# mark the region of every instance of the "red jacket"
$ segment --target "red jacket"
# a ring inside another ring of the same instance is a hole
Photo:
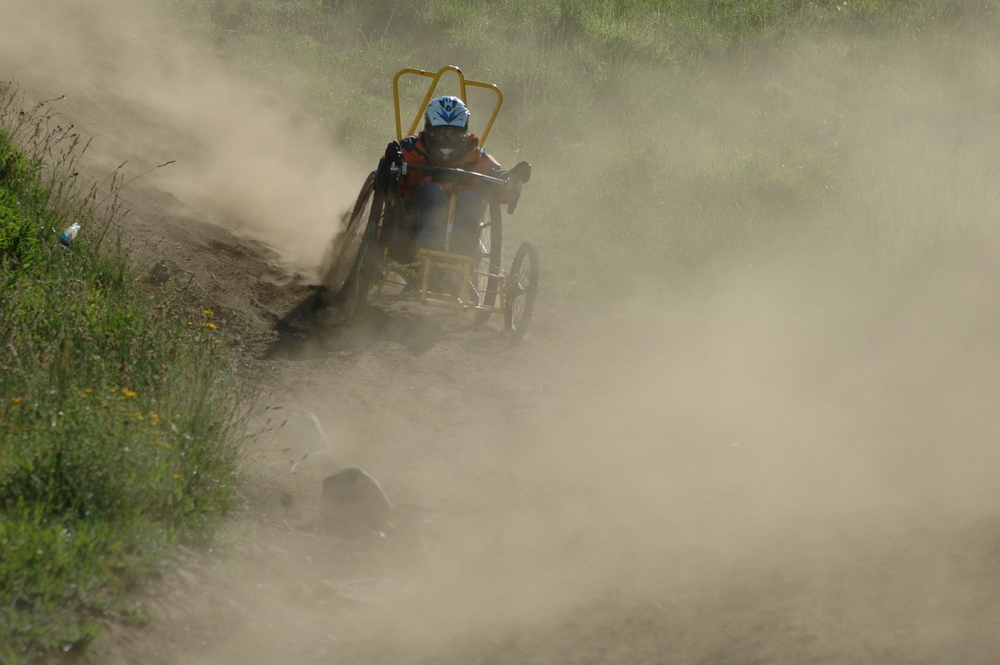
[[[408,165],[421,166],[442,166],[485,174],[501,170],[500,163],[479,146],[479,138],[474,134],[469,134],[467,140],[468,151],[466,155],[450,162],[444,163],[437,161],[430,153],[423,140],[423,130],[416,135],[405,138],[400,143],[403,159]],[[457,191],[480,190],[480,180],[463,178],[459,181],[449,182],[446,176],[415,171],[409,171],[405,177],[399,180],[399,191],[404,201],[411,201],[415,191],[422,183],[435,182],[450,193],[457,186]],[[486,202],[509,203],[510,192],[499,195],[482,195]]]

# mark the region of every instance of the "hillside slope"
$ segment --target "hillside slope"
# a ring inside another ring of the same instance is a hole
[[[206,45],[179,38],[134,5],[16,2],[0,7],[0,22],[26,39],[0,43],[0,60],[32,100],[62,95],[61,116],[94,137],[87,169],[99,175],[125,161],[127,177],[150,171],[127,187],[127,237],[139,272],[159,262],[192,274],[250,347],[262,376],[258,433],[246,460],[245,507],[210,549],[181,551],[176,571],[137,593],[153,620],[143,628],[111,626],[99,645],[106,663],[595,663],[992,663],[997,652],[1000,521],[995,493],[999,418],[992,404],[998,385],[995,311],[969,305],[984,286],[956,267],[988,246],[896,283],[830,283],[798,262],[793,248],[775,248],[773,265],[733,264],[687,289],[630,281],[632,272],[621,267],[629,288],[613,300],[566,300],[571,275],[546,273],[533,332],[517,347],[507,345],[496,321],[477,328],[464,318],[408,307],[381,308],[369,325],[338,331],[319,330],[303,315],[317,259],[368,168],[343,157],[298,111],[292,93],[265,91],[234,73]],[[316,520],[322,478],[352,465],[377,476],[396,508],[391,531],[350,539],[322,531]],[[52,45],[41,54],[26,43]]]

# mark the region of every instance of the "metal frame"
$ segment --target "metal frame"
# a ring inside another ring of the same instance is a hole
[[[456,310],[476,310],[503,313],[506,302],[506,285],[507,275],[500,266],[489,265],[488,273],[476,267],[477,258],[450,252],[456,202],[456,195],[452,192],[449,201],[444,251],[419,249],[414,262],[404,264],[390,260],[386,250],[381,258],[384,266],[378,284],[376,299],[386,302],[419,302],[426,305]],[[409,68],[398,71],[393,79],[393,89],[397,140],[415,134],[422,120],[424,111],[434,94],[442,77],[450,72],[458,77],[460,98],[467,103],[467,87],[473,87],[492,91],[496,97],[494,107],[479,138],[481,147],[485,142],[503,104],[503,94],[495,84],[466,79],[462,71],[457,66],[446,66],[435,72]],[[430,78],[430,83],[408,131],[403,134],[400,89],[400,80],[406,75]],[[480,304],[486,294],[479,294],[479,303],[473,301],[470,285],[476,277],[496,278],[497,297],[492,307]],[[446,289],[440,288],[439,281],[453,281]],[[387,289],[400,288],[400,293],[387,293]],[[402,164],[400,175],[406,175],[406,165]],[[431,288],[432,277],[438,277],[438,282]]]
[[[415,262],[404,264],[389,261],[382,273],[377,292],[377,299],[386,302],[419,302],[426,305],[458,310],[476,310],[502,313],[506,302],[506,273],[497,266],[490,266],[490,274],[474,267],[475,259],[470,256],[420,248]],[[470,284],[475,276],[497,277],[497,299],[493,306],[486,306],[472,301],[470,290]],[[442,280],[449,274],[454,275],[453,284],[457,287],[452,294],[439,287],[432,289],[430,283],[432,275],[437,275]],[[403,290],[400,294],[385,293],[386,286],[396,286]],[[390,281],[391,275],[398,275],[402,281]]]
[[[493,111],[485,127],[479,136],[480,145],[484,145],[501,107],[503,102],[503,94],[496,85],[479,81],[467,80],[461,70],[455,66],[446,66],[436,72],[414,69],[405,69],[398,71],[393,80],[393,89],[395,110],[396,132],[397,140],[401,141],[404,137],[415,134],[420,124],[425,110],[433,95],[442,76],[448,72],[454,72],[458,78],[460,91],[459,95],[463,102],[467,102],[467,86],[489,90],[495,93],[496,101]],[[401,102],[399,90],[399,80],[406,75],[411,75],[425,77],[432,79],[424,98],[420,105],[408,132],[404,135],[402,131],[401,110]]]

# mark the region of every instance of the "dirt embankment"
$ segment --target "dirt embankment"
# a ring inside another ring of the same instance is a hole
[[[999,583],[995,432],[996,354],[975,315],[951,297],[946,274],[905,295],[845,293],[787,270],[735,272],[697,293],[576,307],[543,290],[533,333],[519,347],[507,347],[495,323],[482,329],[459,317],[403,308],[383,310],[366,326],[331,334],[312,329],[295,310],[309,297],[310,272],[365,171],[338,158],[319,132],[297,117],[295,102],[271,96],[228,74],[206,46],[194,44],[133,3],[7,1],[0,8],[0,60],[31,98],[66,95],[59,112],[95,140],[87,157],[93,173],[126,162],[126,177],[173,160],[127,187],[127,229],[140,267],[165,259],[193,273],[223,313],[242,329],[263,372],[264,416],[247,462],[246,506],[210,551],[183,551],[177,571],[140,594],[154,620],[145,628],[112,627],[100,645],[107,663],[497,663],[992,662],[998,650],[998,607],[991,591]],[[356,465],[378,476],[395,506],[394,528],[383,535],[346,539],[317,527],[317,503],[323,476]]]

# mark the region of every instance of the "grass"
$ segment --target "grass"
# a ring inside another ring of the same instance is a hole
[[[85,653],[105,620],[142,621],[142,609],[126,604],[125,592],[150,574],[168,567],[174,543],[207,539],[216,521],[232,505],[240,445],[240,412],[245,407],[234,358],[213,315],[183,283],[154,288],[136,281],[113,241],[114,181],[109,195],[77,184],[72,173],[78,142],[73,130],[57,126],[43,107],[21,112],[15,90],[0,87],[0,289],[0,566],[0,663],[35,662],[54,652]],[[57,242],[59,231],[74,220],[82,223],[81,236],[67,248]]]

